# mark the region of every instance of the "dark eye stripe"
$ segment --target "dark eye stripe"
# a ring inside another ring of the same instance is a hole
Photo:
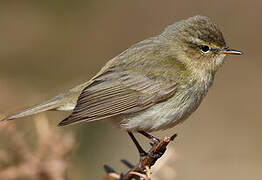
[[[210,49],[214,52],[218,52],[221,51],[217,48],[212,48]]]

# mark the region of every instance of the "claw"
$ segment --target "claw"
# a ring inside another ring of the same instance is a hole
[[[170,137],[170,140],[173,141],[177,136],[176,132],[175,134]]]
[[[121,162],[129,168],[131,169],[135,167],[132,163],[131,164],[128,160],[122,159]]]
[[[149,134],[144,131],[138,131],[139,133],[151,140],[154,144],[159,142],[160,140],[157,138]]]
[[[112,177],[114,179],[120,179],[121,177],[122,176],[117,173],[116,172],[114,169],[107,165],[104,165],[104,168],[109,177]]]
[[[104,170],[107,171],[105,172],[109,174],[112,173],[116,173],[116,171],[114,169],[107,165],[104,165]]]

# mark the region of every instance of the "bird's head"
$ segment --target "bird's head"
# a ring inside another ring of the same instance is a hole
[[[210,18],[203,16],[198,15],[178,22],[166,28],[164,32],[161,35],[167,38],[170,44],[171,50],[174,50],[175,54],[179,56],[177,58],[193,68],[200,70],[206,69],[206,70],[214,72],[220,67],[224,60],[225,55],[230,54],[237,55],[241,55],[242,52],[235,50],[231,49],[227,46],[222,33],[217,26]]]

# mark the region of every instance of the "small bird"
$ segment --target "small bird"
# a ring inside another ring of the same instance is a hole
[[[137,43],[109,61],[92,79],[65,92],[49,100],[6,117],[1,120],[2,121],[14,119],[50,110],[65,111],[73,111],[68,117],[59,123],[59,127],[80,122],[87,122],[105,119],[111,119],[120,127],[130,133],[137,132],[148,136],[147,132],[162,130],[173,127],[188,118],[191,113],[195,111],[207,93],[209,88],[212,84],[217,71],[224,61],[224,57],[228,54],[241,55],[242,52],[231,49],[227,46],[222,34],[217,25],[207,17],[198,15],[181,21],[169,26],[159,35],[147,39]]]

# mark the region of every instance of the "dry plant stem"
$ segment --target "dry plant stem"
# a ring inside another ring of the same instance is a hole
[[[0,166],[0,180],[30,179],[59,180],[64,180],[68,178],[66,173],[69,167],[69,163],[66,159],[66,154],[73,149],[74,145],[74,136],[70,133],[62,133],[51,128],[46,117],[42,115],[37,117],[36,121],[34,121],[36,125],[36,129],[37,133],[33,140],[36,141],[36,146],[32,147],[24,133],[20,131],[16,128],[16,124],[4,124],[0,126],[1,137],[6,136],[9,140],[8,146],[6,147],[2,145],[0,151],[10,157],[12,157],[5,161],[6,166]],[[14,158],[18,159],[15,161],[11,160]],[[0,161],[3,161],[1,157],[0,155]]]
[[[158,142],[156,142],[145,156],[140,157],[140,161],[139,164],[132,169],[124,176],[123,180],[129,180],[135,177],[138,177],[133,173],[136,172],[143,174],[148,173],[148,171],[147,169],[154,165],[157,160],[165,153],[167,145],[176,137],[176,134],[171,137],[165,137]]]
[[[143,156],[140,156],[140,160],[138,164],[135,166],[134,166],[127,161],[126,160],[122,160],[123,163],[127,166],[131,168],[127,173],[123,175],[124,174],[117,176],[120,178],[116,178],[114,179],[125,180],[140,179],[142,178],[146,180],[149,179],[150,169],[161,156],[165,153],[167,146],[170,142],[174,140],[174,138],[178,135],[174,134],[173,136],[169,137],[165,137],[159,141],[154,143],[149,151],[143,155]],[[115,175],[117,174],[111,167],[107,166],[105,166],[105,169],[108,175],[109,176],[113,174]],[[141,155],[141,152],[139,152],[140,154]],[[109,170],[110,168],[110,172]]]

